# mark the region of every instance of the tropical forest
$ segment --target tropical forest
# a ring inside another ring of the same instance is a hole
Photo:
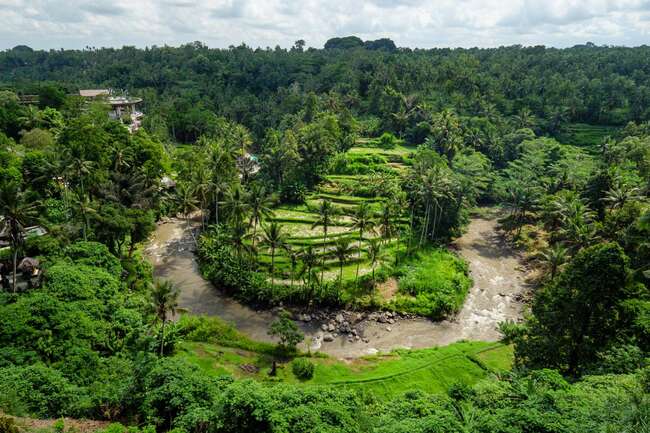
[[[0,433],[224,433],[228,432],[319,433],[650,433],[650,48],[584,44],[565,48],[513,45],[496,48],[405,48],[386,38],[370,40],[349,36],[332,38],[316,49],[299,40],[290,48],[210,47],[200,42],[169,46],[43,50],[20,45],[0,52]]]

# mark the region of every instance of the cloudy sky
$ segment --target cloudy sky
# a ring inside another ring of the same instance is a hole
[[[149,45],[176,45],[199,40],[212,47],[226,47],[244,42],[253,47],[291,46],[295,40],[304,39],[308,46],[319,47],[330,37],[354,34],[364,39],[392,38],[398,46],[419,47],[486,47],[515,44],[565,47],[589,41],[600,44],[637,46],[650,43],[650,0],[304,0],[298,1],[264,0],[0,0],[0,50],[24,43],[34,48],[73,48],[132,45],[143,47]]]

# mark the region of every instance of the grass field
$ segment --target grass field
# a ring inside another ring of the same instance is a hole
[[[387,354],[370,356],[346,362],[324,357],[310,357],[315,366],[314,378],[306,381],[300,381],[293,375],[290,362],[279,364],[277,377],[272,379],[268,375],[273,359],[270,355],[206,343],[185,342],[180,344],[177,356],[197,366],[207,374],[213,376],[228,374],[237,377],[247,377],[263,381],[295,383],[305,386],[329,386],[356,389],[371,393],[378,397],[387,399],[407,391],[416,389],[432,393],[444,393],[455,383],[459,382],[471,385],[491,374],[497,374],[510,370],[512,361],[512,347],[500,344],[481,342],[461,342],[443,347],[418,350],[398,350]]]

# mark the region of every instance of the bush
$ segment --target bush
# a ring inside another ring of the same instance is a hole
[[[315,365],[307,358],[300,357],[293,360],[292,363],[292,371],[294,375],[298,378],[302,380],[308,380],[312,378],[314,374]]]
[[[144,379],[144,398],[142,409],[149,421],[166,428],[170,427],[175,419],[186,414],[190,408],[204,407],[209,408],[215,403],[218,392],[218,386],[216,381],[201,373],[198,367],[191,365],[177,359],[169,358],[161,358],[154,366]]]
[[[105,269],[84,265],[72,265],[64,262],[60,262],[51,266],[46,270],[44,286],[49,294],[51,294],[62,300],[71,301],[79,300],[96,299],[108,300],[114,297],[120,291],[120,283],[115,277],[104,270]]]
[[[107,246],[101,243],[95,242],[89,242],[81,241],[73,244],[67,247],[64,252],[66,256],[70,258],[76,263],[102,268],[114,276],[120,276],[123,270],[117,257],[110,253]]]
[[[0,409],[10,411],[16,410],[5,406],[9,404],[24,408],[28,414],[40,417],[56,417],[74,414],[75,403],[79,397],[79,390],[68,382],[58,371],[42,365],[33,365],[25,367],[12,367],[0,369],[0,396],[12,401],[0,401]]]
[[[371,141],[371,145],[385,149],[392,149],[396,147],[401,141],[396,136],[389,132],[384,132],[380,137],[376,139]]]

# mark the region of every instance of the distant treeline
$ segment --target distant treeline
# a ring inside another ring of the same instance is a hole
[[[552,124],[559,122],[580,122],[605,125],[622,125],[630,121],[643,121],[650,118],[650,47],[602,47],[588,44],[565,49],[513,46],[490,49],[399,49],[388,39],[364,42],[357,37],[331,38],[322,49],[305,48],[305,42],[300,40],[290,49],[253,49],[244,45],[222,49],[212,49],[199,42],[176,47],[155,47],[140,49],[134,47],[69,50],[36,51],[23,45],[0,53],[0,86],[26,94],[43,92],[44,83],[56,83],[62,92],[74,92],[80,88],[112,87],[143,96],[149,113],[158,112],[179,141],[192,141],[195,137],[183,127],[180,112],[200,120],[202,113],[210,112],[245,125],[260,138],[268,127],[279,128],[286,116],[295,115],[313,93],[336,109],[347,108],[355,117],[380,119],[383,129],[402,134],[415,128],[421,117],[419,111],[436,112],[449,107],[463,116],[511,116],[525,110]]]

